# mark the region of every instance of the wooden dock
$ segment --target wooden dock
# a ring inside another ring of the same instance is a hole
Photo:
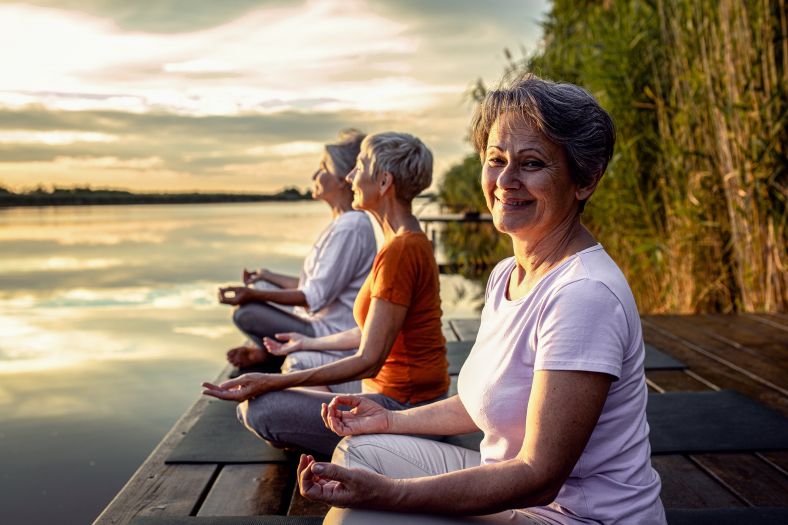
[[[294,463],[262,464],[188,464],[166,465],[164,460],[200,416],[208,400],[201,397],[173,427],[121,491],[95,521],[95,525],[125,524],[137,516],[244,516],[271,514],[300,516],[325,514],[328,507],[307,501],[296,492]],[[654,393],[732,389],[788,416],[788,314],[744,314],[739,315],[643,316],[643,325],[646,342],[687,364],[686,370],[657,370],[647,372],[648,387]],[[786,450],[768,452],[660,455],[652,458],[654,467],[659,471],[663,482],[662,500],[667,508],[788,507],[788,447],[786,443]],[[478,320],[453,320],[443,324],[447,340],[474,340],[478,329]],[[219,377],[227,377],[229,367]]]

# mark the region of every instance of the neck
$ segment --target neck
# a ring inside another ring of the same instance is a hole
[[[514,253],[518,269],[516,281],[520,283],[525,283],[527,288],[568,257],[594,245],[596,241],[589,231],[580,223],[579,216],[575,216],[564,225],[557,227],[545,236],[535,240],[523,239],[512,237]]]
[[[331,209],[333,219],[335,219],[342,214],[348,211],[352,210],[352,193],[348,192],[343,192],[335,198],[325,200]]]
[[[381,201],[379,208],[370,211],[380,225],[383,232],[384,238],[387,241],[399,234],[407,231],[422,232],[418,219],[413,215],[410,203],[404,203],[392,196],[388,196]]]

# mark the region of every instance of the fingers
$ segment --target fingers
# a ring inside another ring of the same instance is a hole
[[[298,334],[296,334],[292,332],[289,332],[285,333],[278,333],[274,334],[275,338],[279,340],[280,341],[290,341],[293,337],[293,336]]]
[[[297,477],[300,494],[308,499],[321,500],[322,492],[322,488],[318,485],[310,467],[314,462],[314,458],[311,456],[302,454],[300,457],[297,469]]]
[[[358,407],[362,403],[365,398],[360,396],[348,395],[338,395],[333,398],[329,404],[329,407],[348,406],[352,408]]]
[[[323,462],[313,462],[309,466],[309,470],[315,475],[322,479],[331,481],[346,482],[351,481],[353,476],[351,471],[336,464]]]
[[[321,419],[323,420],[325,428],[331,429],[328,419],[328,405],[325,403],[321,403]]]
[[[270,338],[266,337],[263,338],[263,343],[266,349],[270,351],[276,350],[277,349],[281,347],[282,345],[276,341]]]
[[[216,391],[221,391],[225,389],[219,386],[208,382],[203,382],[201,385],[204,389]]]

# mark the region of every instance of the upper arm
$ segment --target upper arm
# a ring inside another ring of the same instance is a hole
[[[374,248],[374,241],[371,245],[366,236],[349,228],[342,228],[331,233],[323,245],[319,257],[311,274],[301,288],[306,298],[310,312],[318,311],[331,302],[345,290],[353,279],[359,276],[362,270],[369,270],[375,253]]]
[[[376,372],[384,363],[403,324],[408,311],[408,307],[378,298],[372,298],[362,333],[359,354],[371,365],[375,365]]]
[[[534,467],[554,489],[558,490],[575,466],[587,444],[600,416],[612,382],[621,376],[625,350],[628,345],[630,331],[625,311],[617,296],[602,282],[583,279],[563,287],[552,298],[541,312],[537,330],[537,346],[532,387],[528,403],[524,443],[521,452],[521,457]]]
[[[613,377],[607,374],[595,372],[542,370],[535,372],[527,412],[524,442],[518,457],[530,466],[537,475],[557,492],[570,474],[586,446],[601,414]]]

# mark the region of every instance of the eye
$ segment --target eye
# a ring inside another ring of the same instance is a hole
[[[487,164],[494,167],[498,166],[502,166],[506,164],[506,160],[502,157],[498,155],[490,155],[487,159]]]
[[[545,167],[545,163],[540,160],[536,159],[528,159],[522,162],[522,167],[526,169],[540,169]]]

